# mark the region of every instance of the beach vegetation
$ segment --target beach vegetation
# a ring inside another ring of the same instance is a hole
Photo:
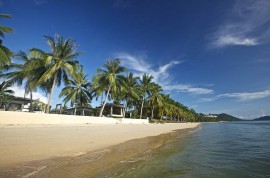
[[[3,26],[1,24],[0,29],[0,71],[5,66],[10,64],[11,62],[11,57],[13,56],[13,52],[7,47],[3,45],[3,40],[5,36],[5,34],[10,33],[14,30],[13,29],[9,27]],[[11,18],[12,16],[8,14],[0,14],[0,18]]]

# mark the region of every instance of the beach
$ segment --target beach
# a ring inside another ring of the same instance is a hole
[[[44,125],[31,124],[13,125],[0,125],[0,132],[1,137],[0,146],[0,168],[3,172],[5,168],[24,163],[53,158],[68,157],[76,157],[87,153],[101,150],[109,147],[115,145],[132,140],[144,138],[152,136],[156,136],[182,129],[194,128],[198,126],[198,123],[169,123],[165,124],[86,124],[74,125],[70,124]]]

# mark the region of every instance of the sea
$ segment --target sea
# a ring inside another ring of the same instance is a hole
[[[120,177],[127,178],[131,177],[146,178],[179,178],[177,177],[189,178],[270,178],[270,121],[240,121],[238,122],[230,122],[208,123],[203,124],[195,130],[192,130],[183,137],[183,133],[179,133],[170,138],[170,141],[158,148],[140,155],[137,157],[137,161],[123,163],[118,170],[109,171],[99,177]]]
[[[64,159],[43,162],[33,163],[35,165],[40,164],[40,170],[26,175],[21,168],[13,174],[21,173],[25,177],[55,177],[60,178],[65,177],[96,178],[270,178],[270,121],[240,121],[238,122],[204,123],[195,129],[181,130],[175,132],[154,137],[149,137],[142,139],[134,140],[97,152],[87,154],[73,158],[68,158]]]

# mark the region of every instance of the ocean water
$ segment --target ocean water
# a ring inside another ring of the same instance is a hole
[[[183,130],[168,134],[166,134],[156,137],[151,137],[130,141],[107,149],[73,158],[66,159],[54,160],[52,164],[44,164],[41,170],[29,177],[56,177],[60,178],[73,177],[87,178],[91,177],[104,178],[179,178],[177,177],[189,178],[270,178],[270,122],[262,121],[256,122],[252,121],[236,122],[206,123],[193,130]],[[18,171],[13,174],[18,175]],[[41,166],[44,163],[40,162]],[[37,165],[37,162],[32,165]],[[19,172],[25,173],[20,170]]]
[[[177,138],[177,135],[168,143],[163,146],[148,153],[141,154],[137,162],[122,164],[118,169],[111,172],[108,172],[107,177],[135,177],[142,178],[159,177],[164,178],[177,177],[198,178],[203,177],[207,178],[211,177],[216,178],[247,178],[251,177],[256,178],[265,178],[270,177],[270,122],[264,121],[265,122],[244,121],[242,122],[234,122],[212,123],[204,124],[197,129],[186,136]],[[106,177],[104,174],[99,177]]]

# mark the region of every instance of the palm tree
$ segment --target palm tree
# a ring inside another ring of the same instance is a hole
[[[14,92],[15,91],[8,89],[10,88],[12,84],[8,82],[4,81],[0,84],[0,104],[4,104],[2,103],[6,101],[9,99],[13,96]]]
[[[154,113],[154,109],[155,105],[160,106],[162,105],[163,99],[161,94],[162,88],[161,86],[155,83],[153,83],[151,89],[150,87],[149,103],[151,105],[152,105],[151,115],[151,119],[153,119]]]
[[[13,56],[13,52],[3,45],[3,41],[4,40],[0,39],[0,69],[4,67],[5,65],[9,65],[11,62],[11,61],[10,57]],[[6,33],[11,33],[13,30],[11,28],[4,26],[0,26],[0,35],[3,39]],[[11,15],[7,14],[0,14],[0,18],[11,18]]]
[[[64,101],[63,99],[65,105],[70,101],[72,108],[75,103],[75,108],[74,115],[76,115],[76,110],[77,106],[88,106],[92,99],[91,93],[89,89],[90,89],[91,83],[86,79],[87,75],[84,74],[82,69],[81,68],[76,77],[76,78],[72,80],[70,79],[65,82],[66,83],[66,87],[63,88],[59,96],[60,97],[65,96]]]
[[[77,58],[81,53],[76,52],[76,46],[74,42],[69,38],[65,40],[61,37],[59,35],[55,35],[55,37],[45,36],[46,39],[50,48],[51,52],[47,53],[39,49],[35,48],[31,49],[32,52],[37,53],[41,56],[41,59],[37,60],[33,60],[33,66],[38,65],[34,63],[39,63],[40,61],[38,60],[43,60],[47,69],[39,79],[36,84],[37,85],[47,82],[52,79],[52,83],[50,91],[50,95],[47,106],[46,111],[48,114],[52,99],[52,97],[55,85],[60,86],[62,82],[63,79],[68,81],[69,76],[72,78],[76,78],[75,73],[76,75],[76,72],[79,67],[79,63],[75,60],[76,56]]]
[[[151,75],[147,75],[149,74],[144,73],[144,75],[143,75],[141,80],[140,81],[141,85],[142,97],[142,101],[140,115],[140,119],[142,118],[142,114],[144,102],[146,97],[147,96],[145,95],[150,93],[150,89],[153,83],[152,84],[153,76]]]
[[[25,52],[21,51],[14,57],[22,61],[24,63],[12,63],[8,66],[9,70],[13,70],[0,76],[2,76],[8,79],[9,79],[9,83],[14,84],[16,83],[18,86],[22,86],[24,83],[25,95],[25,96],[30,93],[30,107],[29,111],[32,111],[33,107],[32,108],[33,98],[33,91],[37,91],[37,87],[35,84],[41,75],[45,71],[44,67],[34,68],[30,70],[25,69],[28,64],[33,60],[35,60],[35,56],[31,55],[33,54],[28,54],[28,56]],[[48,88],[50,81],[39,86],[43,91],[48,92]]]
[[[117,86],[122,85],[124,85],[122,83],[124,80],[124,76],[120,73],[126,72],[126,68],[125,68],[122,66],[120,66],[120,60],[118,59],[111,60],[109,59],[103,66],[104,69],[98,68],[97,71],[97,75],[93,77],[93,89],[99,88],[106,91],[106,96],[99,115],[101,117],[108,98],[110,93],[113,95],[116,91],[117,90]]]
[[[124,115],[125,117],[125,110],[126,112],[129,106],[129,102],[133,100],[138,100],[139,98],[139,86],[137,81],[139,80],[139,77],[134,77],[133,73],[128,73],[127,77],[125,77],[125,79],[123,83],[123,90],[117,95],[122,96],[123,100],[124,98],[125,104],[125,108]]]

